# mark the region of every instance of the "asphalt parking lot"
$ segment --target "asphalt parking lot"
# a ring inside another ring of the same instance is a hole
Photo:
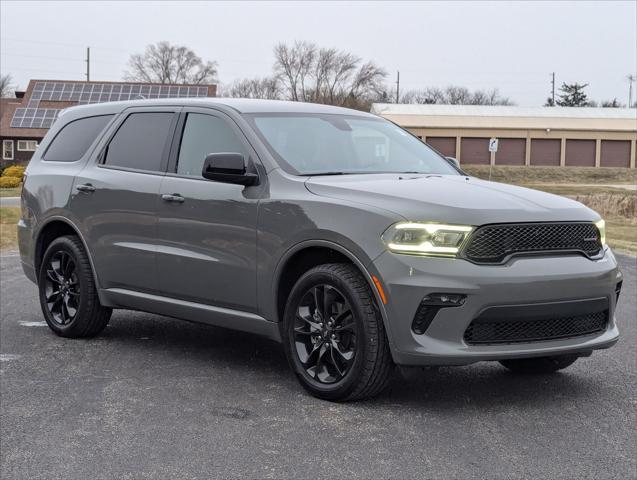
[[[636,258],[619,257],[625,277],[623,295],[617,312],[622,335],[619,345],[581,360],[563,373],[551,376],[517,377],[496,364],[408,372],[405,378],[397,375],[390,392],[374,400],[351,404],[333,404],[317,400],[304,393],[289,371],[279,345],[254,336],[141,313],[116,311],[106,332],[93,340],[67,340],[54,336],[42,320],[35,287],[22,274],[16,254],[1,256],[1,310],[0,339],[1,397],[0,476],[7,479],[172,478],[629,478],[637,477],[636,419],[637,393]]]

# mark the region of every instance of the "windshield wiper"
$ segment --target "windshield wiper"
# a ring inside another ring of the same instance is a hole
[[[317,173],[303,174],[306,176],[328,176],[343,175],[352,174],[351,172],[333,171],[329,172],[323,172]]]
[[[411,171],[354,171],[350,172],[344,171],[327,171],[329,172],[310,173],[306,173],[301,175],[308,176],[325,176],[348,175],[353,175],[386,174],[418,174],[425,175],[429,174],[425,172]]]

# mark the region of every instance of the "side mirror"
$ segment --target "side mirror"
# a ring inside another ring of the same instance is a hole
[[[238,153],[214,153],[206,155],[202,171],[202,176],[207,179],[219,182],[250,186],[256,184],[258,180],[258,175],[247,172],[245,159],[243,155]]]
[[[456,158],[448,156],[444,158],[453,166],[458,169],[461,169],[459,161]]]

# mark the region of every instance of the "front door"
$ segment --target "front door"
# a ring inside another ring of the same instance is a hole
[[[157,261],[160,287],[163,295],[190,301],[246,311],[256,311],[256,228],[258,199],[264,184],[247,187],[204,179],[201,174],[205,157],[211,153],[241,153],[248,162],[258,161],[254,152],[239,129],[229,117],[213,110],[192,108],[184,111],[176,137],[182,139],[174,151],[169,171],[161,182],[158,227]]]
[[[100,149],[99,160],[88,163],[75,180],[71,208],[74,215],[79,220],[92,254],[101,288],[115,288],[151,292],[158,292],[155,247],[160,185],[166,169],[171,140],[178,115],[178,111],[154,108],[129,111],[105,147]]]

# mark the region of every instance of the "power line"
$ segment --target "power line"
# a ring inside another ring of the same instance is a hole
[[[25,40],[12,37],[2,37],[1,40],[6,42],[6,40],[27,43],[50,45],[70,46],[77,47],[83,47],[84,45],[76,43],[57,42],[49,41]],[[92,47],[102,50],[109,50],[116,51],[129,52],[129,50],[127,49],[108,47],[100,46],[94,46]]]
[[[85,58],[48,56],[40,55],[31,55],[23,54],[5,53],[4,51],[0,53],[4,57],[30,58],[40,59],[59,60],[81,62],[85,62]],[[122,66],[126,64],[122,62],[118,62],[106,61],[100,60],[99,64],[106,64]]]

